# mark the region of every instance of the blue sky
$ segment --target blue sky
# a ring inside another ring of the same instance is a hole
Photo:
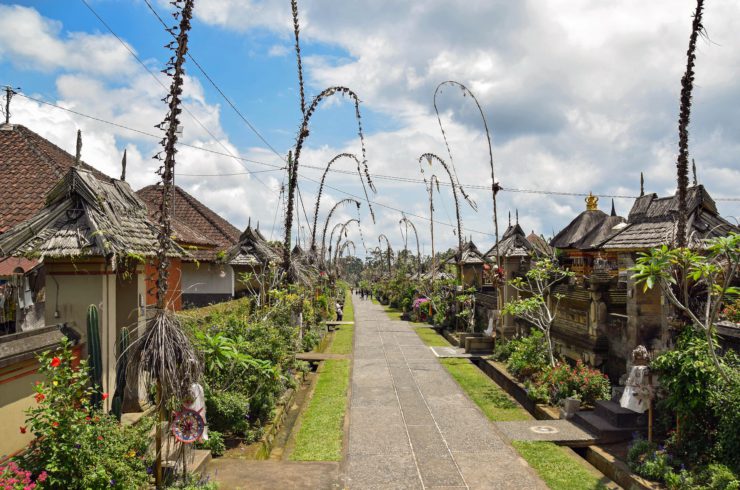
[[[637,195],[640,171],[645,171],[647,192],[674,193],[678,99],[693,6],[692,0],[657,0],[647,5],[637,0],[609,4],[585,0],[497,1],[492,0],[404,2],[398,1],[316,0],[301,5],[302,45],[308,98],[331,85],[347,85],[360,95],[370,173],[421,179],[417,156],[430,150],[449,160],[431,103],[434,89],[442,80],[460,80],[478,95],[492,130],[497,177],[505,189],[526,189],[627,196]],[[164,115],[163,90],[79,0],[0,2],[0,82],[20,86],[24,94],[148,132]],[[289,1],[235,0],[197,0],[190,46],[193,55],[240,110],[282,156],[291,148],[300,119]],[[717,0],[708,5],[705,22],[711,41],[700,41],[691,130],[691,156],[697,159],[699,179],[715,197],[736,198],[740,182],[740,85],[735,76],[740,68],[740,34],[736,28],[740,5],[730,0]],[[279,190],[283,175],[275,170],[251,177],[237,174],[271,167],[236,161],[229,157],[183,147],[178,160],[179,184],[239,227],[258,220],[277,238],[281,232]],[[121,152],[128,150],[130,182],[136,188],[155,182],[151,157],[157,150],[154,140],[17,97],[13,104],[14,122],[24,124],[72,152],[76,128],[84,130],[83,158],[112,175],[117,175]],[[186,106],[208,130],[183,115],[184,143],[275,165],[281,161],[244,123],[191,63],[187,65]],[[456,91],[445,90],[438,102],[462,185],[491,185],[485,138],[476,108]],[[94,9],[155,73],[169,54],[162,47],[169,39],[143,0],[88,0]],[[365,205],[361,214],[368,247],[382,231],[399,247],[398,208],[407,212],[420,228],[422,246],[429,251],[429,233],[423,219],[428,205],[424,185],[376,180],[377,193],[376,223],[371,222]],[[507,212],[518,209],[523,228],[550,236],[584,209],[583,197],[502,191],[499,197],[499,222],[504,230]],[[313,121],[303,164],[322,165],[340,151],[360,152],[353,107],[348,102],[324,104]],[[480,209],[462,208],[463,224],[481,249],[492,244],[490,193],[469,188]],[[349,194],[363,195],[357,176],[333,174],[326,183]],[[448,188],[444,188],[436,205],[438,219],[450,225],[455,214]],[[451,226],[434,227],[438,247],[456,244]],[[347,195],[330,188],[322,201],[321,220],[333,204]],[[317,184],[303,179],[300,183],[309,215]],[[740,216],[738,201],[718,201],[722,215]],[[618,197],[617,212],[626,216],[632,200]],[[155,0],[154,7],[169,21],[167,2]],[[304,176],[317,179],[321,173],[305,168]],[[608,211],[611,199],[603,196],[600,207]],[[338,219],[354,217],[352,210],[343,210]],[[351,171],[349,161],[337,166]]]

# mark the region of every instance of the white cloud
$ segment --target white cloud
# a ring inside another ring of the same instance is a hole
[[[640,170],[645,171],[647,190],[666,195],[675,189],[676,120],[693,0],[594,2],[583,0],[473,0],[408,2],[381,0],[370,2],[317,0],[300,4],[308,94],[315,94],[328,85],[348,85],[360,95],[366,117],[370,110],[375,121],[385,118],[391,124],[366,136],[371,173],[420,178],[417,156],[430,150],[449,160],[432,107],[432,94],[439,81],[454,79],[466,83],[478,95],[492,131],[496,177],[506,189],[534,189],[576,193],[637,195]],[[163,117],[162,90],[149,76],[133,70],[122,86],[112,87],[107,78],[117,69],[132,70],[131,57],[108,36],[75,33],[62,35],[60,25],[25,7],[0,7],[0,56],[21,66],[66,71],[58,80],[59,103],[134,127],[149,128]],[[740,5],[730,0],[716,0],[707,6],[705,21],[712,43],[700,41],[691,131],[691,151],[699,169],[699,178],[714,196],[736,196],[740,175],[737,170],[740,86],[735,79],[740,65],[740,33],[732,19],[740,18]],[[132,179],[143,184],[153,182],[155,143],[147,138],[78,118],[46,117],[26,111],[29,126],[73,150],[74,132],[69,123],[86,127],[85,151],[114,175],[123,147],[128,147]],[[282,173],[259,174],[266,187],[245,176],[211,178],[181,177],[177,182],[241,227],[250,216],[268,230],[281,206],[277,199]],[[446,89],[438,101],[461,182],[490,186],[487,146],[475,106],[457,91]],[[195,9],[200,21],[239,32],[272,30],[283,40],[270,46],[268,54],[279,57],[291,43],[292,31],[289,4],[264,0],[202,0]],[[505,228],[507,211],[519,208],[521,226],[550,236],[584,208],[583,197],[501,192],[498,201],[499,233]],[[239,152],[221,127],[221,106],[207,103],[200,85],[191,78],[186,91],[188,106],[214,135],[215,139],[184,115],[185,141],[221,152]],[[429,251],[428,221],[410,215],[427,216],[427,196],[423,186],[376,179],[378,202],[407,211],[418,227],[424,248]],[[340,151],[360,152],[357,139],[322,147],[315,143],[328,118],[354,125],[350,104],[329,104],[319,110],[301,162],[322,165]],[[244,167],[230,158],[184,148],[178,164],[182,174],[237,173]],[[479,213],[462,206],[463,226],[487,234],[472,234],[480,249],[491,245],[491,196],[485,190],[469,189],[477,198]],[[398,212],[376,206],[377,224],[372,224],[363,206],[363,230],[368,248],[377,245],[377,235],[384,231],[399,248]],[[110,53],[120,66],[84,64],[75,55],[84,41],[97,53]],[[450,223],[455,217],[449,186],[438,196],[435,192],[436,219]],[[326,184],[362,197],[356,175],[331,174]],[[437,225],[435,240],[438,249],[457,244],[449,226]],[[260,161],[279,162],[277,157],[263,148],[251,148],[240,154]],[[321,207],[321,223],[330,206],[346,195],[327,188]],[[310,215],[317,184],[301,181],[305,208]],[[740,215],[738,204],[719,202],[722,213]],[[617,211],[625,215],[632,203],[630,199],[616,199]],[[300,173],[318,180],[320,172],[304,168]],[[11,14],[25,30],[21,31],[4,19]],[[332,57],[316,49],[330,45]],[[609,199],[603,199],[600,208],[609,210]],[[285,121],[291,132],[298,121]],[[359,233],[350,232],[359,247]],[[353,168],[347,161],[338,168]]]
[[[33,8],[18,6],[0,5],[0,59],[7,59],[17,66],[28,69],[78,71],[107,77],[118,76],[132,73],[135,68],[135,62],[126,48],[113,36],[76,32],[61,36],[62,27],[60,23],[43,17]]]
[[[270,47],[268,51],[268,55],[272,57],[282,57],[287,55],[290,51],[289,47],[283,44],[275,44]]]

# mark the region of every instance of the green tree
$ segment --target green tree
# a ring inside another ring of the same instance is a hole
[[[561,268],[554,259],[548,257],[537,259],[532,266],[522,277],[517,277],[507,283],[520,292],[519,297],[507,303],[502,310],[502,314],[509,314],[527,321],[541,331],[545,336],[550,364],[555,366],[555,360],[551,336],[551,329],[557,315],[558,306],[562,296],[553,292],[553,287],[563,279],[575,275],[570,271]]]

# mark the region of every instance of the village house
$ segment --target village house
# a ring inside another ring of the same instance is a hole
[[[651,351],[663,350],[672,346],[671,308],[657,289],[645,291],[634,284],[629,268],[633,266],[638,253],[660,246],[674,243],[678,202],[677,195],[660,198],[655,194],[644,194],[636,199],[626,220],[615,213],[613,202],[610,216],[598,209],[598,200],[594,195],[586,198],[587,208],[553,238],[550,244],[559,250],[561,264],[577,274],[572,280],[556,286],[555,292],[563,296],[552,332],[556,349],[560,355],[573,361],[581,360],[601,369],[616,383],[626,373],[631,351],[639,345],[644,345]],[[720,216],[715,204],[703,186],[695,185],[689,189],[687,231],[690,247],[700,249],[706,239],[727,234],[738,229]]]
[[[125,181],[97,177],[93,171],[74,165],[51,190],[44,201],[44,206],[29,219],[14,226],[0,236],[0,256],[29,257],[43,262],[46,276],[45,298],[46,302],[44,327],[38,331],[60,331],[79,343],[81,356],[87,356],[87,306],[96,305],[100,312],[99,328],[103,378],[102,391],[114,392],[118,341],[122,327],[127,327],[133,339],[144,327],[147,316],[144,263],[155,256],[158,247],[157,228],[148,218],[146,207]],[[3,400],[0,409],[9,421],[23,420],[23,408],[31,403],[32,379],[24,379],[17,392],[3,391],[3,397],[11,396],[15,400]],[[7,347],[29,360],[38,349],[29,352],[39,338],[30,331],[15,334]],[[0,441],[0,452],[7,453],[21,449],[24,439],[10,442]],[[176,257],[182,250],[175,245]],[[108,410],[111,402],[110,397],[105,403]]]
[[[236,297],[242,297],[246,295],[262,295],[266,291],[262,290],[266,285],[258,279],[272,265],[277,265],[281,263],[281,255],[268,242],[259,230],[259,225],[253,229],[250,220],[246,229],[240,235],[237,243],[228,250],[224,260],[234,269],[234,293]]]
[[[35,355],[56,346],[64,334],[58,326],[58,321],[47,322],[46,301],[46,267],[39,259],[0,253],[0,418],[4,427],[17,427],[23,424],[24,416],[23,410],[33,403],[32,384],[40,379],[36,373]],[[0,238],[13,227],[27,220],[44,208],[47,194],[75,164],[76,158],[21,124],[0,124],[0,228]],[[6,430],[0,442],[0,458],[21,449],[33,437],[16,430]],[[80,160],[79,167],[101,178],[107,177]],[[79,354],[82,346],[78,345],[75,350]],[[72,336],[74,331],[64,330]]]
[[[528,238],[519,223],[517,211],[515,222],[512,226],[510,214],[508,227],[499,241],[498,246],[494,244],[483,256],[492,264],[497,263],[497,253],[501,261],[500,265],[503,270],[503,277],[504,285],[497,289],[493,289],[493,273],[489,271],[485,276],[483,289],[477,296],[477,302],[481,310],[480,314],[484,314],[492,333],[495,324],[496,331],[494,335],[498,338],[511,338],[517,331],[515,319],[510,315],[506,315],[496,322],[498,315],[498,303],[505,304],[514,299],[518,298],[518,292],[507,283],[527,271],[533,256],[549,255],[549,248],[544,240],[533,232]]]
[[[202,306],[234,298],[236,279],[234,269],[226,259],[227,252],[239,242],[240,231],[223,218],[178,186],[174,186],[171,210],[174,239],[188,254],[181,259],[181,274],[175,288],[181,292],[181,297],[176,298],[174,308],[178,310],[185,306]],[[150,185],[137,191],[138,196],[146,203],[151,218],[156,221],[159,213],[159,208],[162,198],[162,188],[158,185]],[[156,272],[151,266],[148,270],[148,290],[147,303],[152,305],[155,301],[154,292]]]

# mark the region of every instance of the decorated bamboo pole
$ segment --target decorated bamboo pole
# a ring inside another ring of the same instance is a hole
[[[387,254],[387,260],[388,266],[389,276],[391,276],[392,266],[391,268],[392,262],[392,249],[389,240],[386,235],[381,233],[378,238],[379,243],[382,244],[381,239],[381,238],[385,240],[386,244]]]
[[[433,191],[435,184],[439,193],[439,181],[436,175],[432,174],[429,184],[429,197],[430,219],[431,252],[432,259],[431,264],[432,269],[431,272],[431,281],[433,285],[435,279],[436,269],[436,260],[434,242],[434,220],[433,215],[434,211],[433,200]]]
[[[676,246],[682,248],[687,246],[686,227],[687,211],[688,165],[688,137],[688,127],[690,120],[691,105],[694,77],[694,71],[696,56],[696,45],[699,34],[703,31],[702,18],[704,0],[697,0],[696,9],[694,13],[691,32],[687,54],[687,61],[686,70],[681,81],[680,111],[678,128],[679,138],[679,151],[677,159],[677,172],[678,200],[679,204],[676,237]]]
[[[317,225],[320,202],[322,196],[325,180],[332,165],[334,163],[341,158],[348,158],[354,160],[357,165],[357,171],[360,178],[373,222],[375,224],[375,219],[374,212],[365,187],[365,183],[361,169],[361,162],[354,154],[348,153],[340,153],[331,159],[328,163],[323,173],[321,178],[314,210],[314,216],[310,250],[314,255],[316,252],[316,243]],[[370,179],[370,174],[366,173],[368,184],[375,193],[375,189],[374,185]]]
[[[462,227],[457,189],[459,188],[469,205],[475,209],[475,205],[473,201],[469,199],[455,179],[446,162],[434,153],[424,153],[419,158],[422,174],[423,168],[422,160],[426,160],[431,167],[433,161],[436,161],[442,165],[449,177],[453,195],[455,206],[457,226],[458,248],[457,261],[457,280],[462,285],[462,274],[460,262],[462,258],[463,243],[462,232]]]
[[[357,199],[348,198],[337,202],[332,208],[327,216],[324,226],[322,236],[321,255],[321,259],[323,262],[326,250],[325,248],[326,244],[326,234],[331,218],[336,210],[342,205],[347,204],[351,202],[356,204],[358,211],[360,207],[360,203]],[[331,246],[331,237],[330,239],[330,248]]]

